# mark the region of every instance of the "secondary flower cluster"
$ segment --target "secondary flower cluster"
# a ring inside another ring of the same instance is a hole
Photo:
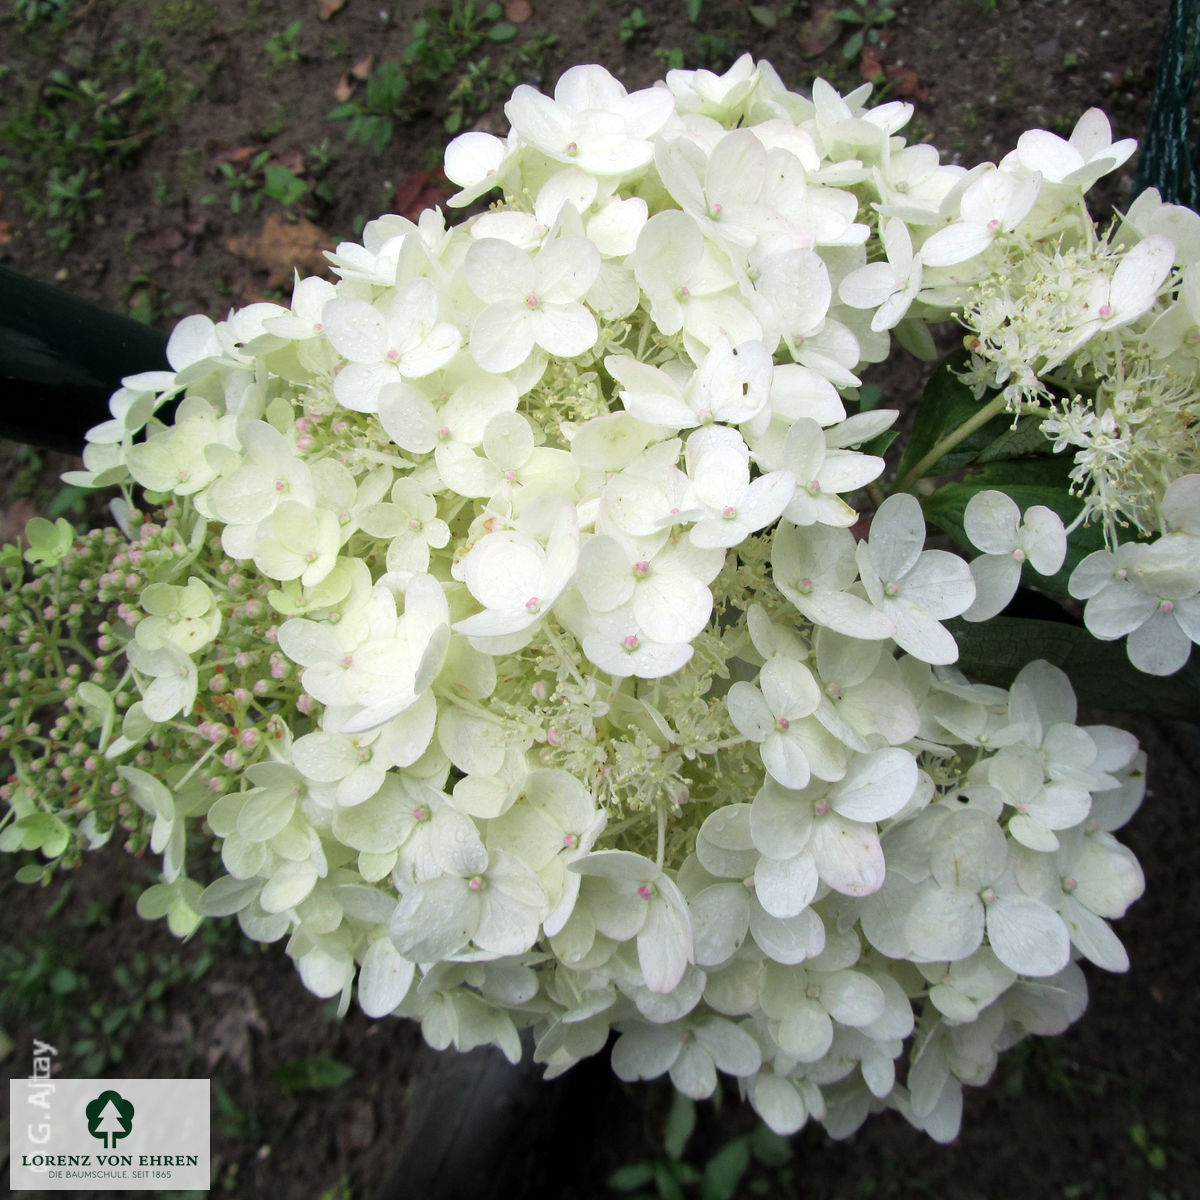
[[[1200,636],[1200,545],[1196,488],[1177,482],[1200,471],[1200,391],[1200,215],[1162,201],[1153,189],[1144,192],[1106,235],[1099,235],[1079,198],[1079,190],[1133,152],[1133,141],[1112,144],[1107,121],[1095,110],[1084,117],[1068,141],[1044,131],[1029,131],[995,169],[982,168],[961,194],[959,220],[931,235],[919,252],[925,263],[950,263],[999,231],[981,257],[963,316],[972,362],[967,377],[979,396],[996,388],[1010,413],[1036,418],[1057,452],[1073,451],[1072,484],[1085,503],[1078,518],[1102,525],[1107,549],[1094,553],[1070,578],[1071,595],[1088,601],[1084,618],[1089,632],[1103,641],[1129,636],[1127,651],[1132,664],[1148,674],[1168,675],[1180,670]]]
[[[966,515],[978,560],[928,548],[919,501],[900,492],[879,503],[868,536],[856,541],[857,498],[884,470],[877,448],[896,414],[858,409],[859,371],[889,354],[892,330],[920,346],[926,326],[990,295],[1002,259],[1052,253],[1085,187],[1128,155],[1092,113],[1069,144],[1042,132],[1020,160],[966,171],[897,136],[911,107],[840,96],[822,82],[804,99],[746,57],[725,74],[672,71],[663,85],[630,94],[600,67],[572,68],[549,97],[520,86],[507,106],[509,138],[467,133],[449,147],[446,167],[464,205],[500,186],[504,199],[459,226],[383,216],[330,256],[339,282],[298,278],[290,307],[255,303],[220,322],[187,317],[169,340],[170,371],[129,378],[89,441],[81,483],[136,485],[168,514],[177,552],[157,558],[124,550],[112,636],[125,652],[115,707],[89,691],[97,739],[165,866],[141,907],[180,928],[234,912],[249,937],[285,942],[308,989],[376,1015],[414,1016],[434,1046],[496,1044],[516,1058],[527,1025],[550,1075],[601,1049],[615,1028],[614,1070],[625,1079],[664,1074],[697,1098],[730,1073],[773,1129],[791,1132],[813,1116],[841,1135],[886,1105],[942,1140],[957,1131],[962,1085],[987,1079],[998,1051],[1028,1033],[1058,1033],[1085,1007],[1080,958],[1120,971],[1128,961],[1109,925],[1142,891],[1140,868],[1113,835],[1141,800],[1142,757],[1132,736],[1078,723],[1066,677],[1036,662],[1006,691],[965,680],[947,618],[988,619],[1012,597],[1024,566],[1050,576],[1067,553],[1060,519],[984,491]],[[1170,243],[1151,228],[1124,256],[1141,284],[1114,283],[1097,308],[1096,337],[1141,321],[1171,268]],[[1173,548],[1200,538],[1194,475],[1161,502]],[[187,875],[187,826],[216,838],[223,872],[203,889]],[[151,541],[137,511],[124,517],[130,547]],[[9,841],[36,846],[39,834],[21,813]]]

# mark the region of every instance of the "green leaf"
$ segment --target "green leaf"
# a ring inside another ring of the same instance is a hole
[[[279,164],[268,163],[263,169],[264,179],[264,189],[269,196],[285,205],[290,205],[302,199],[307,192],[309,186],[291,171]]]
[[[695,24],[698,20],[701,14],[703,7],[703,0],[687,0],[687,16],[690,23]]]
[[[883,390],[878,384],[864,384],[859,388],[858,403],[859,412],[872,410],[879,406],[883,399]]]
[[[750,1160],[750,1146],[748,1137],[739,1137],[726,1144],[709,1160],[704,1169],[700,1187],[700,1200],[733,1200]]]
[[[68,968],[63,967],[56,970],[53,974],[50,981],[51,990],[57,995],[67,995],[78,990],[81,986],[79,977]]]
[[[623,1192],[631,1192],[652,1182],[654,1175],[654,1170],[652,1164],[643,1162],[627,1164],[615,1170],[608,1176],[607,1185],[610,1189]]]
[[[1034,504],[1053,509],[1068,527],[1078,516],[1082,508],[1082,501],[1069,493],[1070,459],[1050,456],[1032,459],[997,462],[969,474],[961,482],[946,484],[921,501],[927,519],[952,537],[961,549],[976,552],[965,533],[963,519],[966,506],[977,493],[991,489],[1003,492],[1016,502],[1023,512]],[[1027,567],[1024,578],[1030,585],[1061,595],[1067,595],[1069,575],[1083,558],[1104,546],[1103,532],[1098,525],[1076,527],[1069,535],[1067,555],[1062,568],[1054,576],[1042,577]]]
[[[683,1189],[673,1169],[674,1164],[660,1161],[653,1164],[655,1185],[662,1200],[686,1200]]]
[[[664,1136],[664,1148],[669,1158],[676,1161],[682,1159],[689,1139],[695,1127],[696,1121],[696,1109],[693,1101],[677,1091],[667,1118]]]
[[[85,488],[75,484],[69,484],[60,489],[47,506],[47,514],[51,517],[58,517],[64,513],[81,507],[83,501],[98,489]]]
[[[489,40],[496,42],[506,42],[510,41],[517,36],[518,29],[510,23],[506,22],[500,22],[491,29],[488,33]]]
[[[1049,449],[1050,443],[1040,429],[1042,417],[1030,416],[1019,419],[1015,426],[1010,424],[1007,428],[979,453],[976,462],[981,464],[1008,459],[1015,459],[1038,455],[1045,456]]]
[[[353,1077],[355,1073],[352,1067],[327,1055],[321,1055],[310,1058],[295,1060],[283,1065],[271,1072],[271,1078],[287,1091],[292,1093],[304,1090],[322,1090],[337,1088]]]
[[[790,1142],[787,1138],[776,1133],[764,1123],[760,1122],[751,1133],[751,1150],[756,1160],[768,1167],[780,1167],[790,1162],[793,1154]]]
[[[1200,670],[1194,658],[1180,671],[1169,677],[1150,676],[1137,670],[1128,660],[1123,641],[1099,642],[1081,626],[1066,622],[1000,616],[975,625],[956,618],[946,623],[959,644],[960,656],[956,666],[967,675],[983,683],[1007,688],[1024,665],[1042,658],[1061,668],[1069,677],[1081,705],[1193,721],[1200,719]]]
[[[857,448],[860,453],[883,457],[889,447],[899,435],[896,430],[886,430]]]
[[[777,15],[773,9],[759,5],[750,5],[747,10],[750,16],[760,25],[768,29],[774,29],[778,21]]]
[[[991,397],[977,399],[956,374],[966,366],[966,351],[945,358],[935,370],[918,402],[913,429],[897,469],[897,477],[902,478],[926,456],[944,438],[980,412]],[[1001,414],[978,429],[922,472],[922,477],[944,475],[966,466],[1012,427],[1011,417]]]

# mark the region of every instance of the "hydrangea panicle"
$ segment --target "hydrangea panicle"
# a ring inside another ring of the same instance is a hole
[[[494,209],[448,227],[440,213],[382,217],[330,256],[336,282],[297,278],[290,306],[254,304],[220,321],[186,317],[168,342],[169,371],[128,378],[91,438],[78,480],[146,490],[121,527],[79,541],[47,521],[3,570],[30,573],[6,622],[14,699],[0,734],[15,763],[0,847],[68,857],[124,828],[131,848],[163,855],[163,877],[138,906],[186,934],[205,916],[235,916],[250,938],[283,942],[307,988],[374,1017],[411,1016],[433,1046],[494,1044],[515,1059],[526,1026],[551,1077],[619,1035],[611,1062],[623,1080],[668,1076],[686,1096],[708,1097],[724,1072],[780,1134],[816,1119],[842,1137],[886,1106],[942,1141],[957,1131],[964,1085],[985,1081],[1002,1046],[1075,1020],[1087,996],[1076,959],[1123,971],[1129,959],[1110,925],[1142,891],[1141,870],[1114,834],[1141,801],[1142,760],[1131,736],[1079,724],[1066,676],[1034,662],[1005,690],[961,676],[949,618],[987,619],[1007,603],[1026,564],[1046,576],[1063,567],[1067,535],[1050,510],[982,490],[964,514],[976,561],[930,548],[919,498],[886,488],[882,450],[897,413],[864,403],[861,372],[890,353],[892,332],[920,345],[926,323],[958,315],[973,341],[972,383],[1071,448],[1087,514],[1160,536],[1113,543],[1075,567],[1071,586],[1098,638],[1128,637],[1132,659],[1154,673],[1174,671],[1200,637],[1200,459],[1194,448],[1196,349],[1173,305],[1199,304],[1200,233],[1154,207],[1138,206],[1110,239],[1075,229],[1082,191],[1129,153],[1091,113],[1067,140],[1033,130],[999,163],[966,172],[900,135],[913,108],[817,84],[805,99],[747,55],[725,73],[671,71],[663,85],[631,93],[599,66],[572,67],[548,96],[522,84],[506,105],[509,135],[463,134],[446,152],[457,207],[502,189]],[[74,586],[102,619],[97,658],[71,675],[42,628]],[[62,700],[71,747],[51,761],[78,806],[61,819],[47,810],[36,710]],[[1099,382],[1089,398],[1056,392],[1060,370]]]

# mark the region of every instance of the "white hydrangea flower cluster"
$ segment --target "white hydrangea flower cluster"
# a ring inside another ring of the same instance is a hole
[[[1065,147],[1039,133],[1007,163],[968,172],[897,136],[912,109],[816,85],[811,100],[789,92],[768,65],[742,58],[725,76],[673,70],[663,85],[630,94],[599,66],[572,68],[549,97],[523,85],[508,103],[509,137],[469,132],[449,147],[446,167],[464,205],[500,186],[504,200],[457,227],[385,215],[330,257],[339,282],[298,278],[291,307],[255,303],[220,322],[188,317],[169,341],[170,372],[129,378],[86,450],[86,482],[137,484],[168,509],[188,545],[129,592],[120,629],[136,703],[106,717],[129,796],[151,816],[166,870],[146,912],[236,916],[249,937],[285,943],[307,988],[375,1015],[415,1017],[433,1046],[496,1044],[515,1060],[525,1026],[550,1076],[599,1051],[615,1029],[614,1070],[626,1080],[668,1074],[687,1096],[704,1097],[729,1073],[774,1130],[792,1132],[812,1117],[842,1136],[886,1106],[943,1141],[958,1130],[962,1084],[982,1083],[1002,1049],[1029,1033],[1059,1033],[1086,1004],[1081,958],[1113,971],[1128,963],[1110,924],[1142,891],[1140,868],[1113,835],[1141,800],[1142,757],[1132,736],[1078,723],[1071,689],[1057,668],[1033,663],[1007,692],[965,680],[946,618],[995,612],[1022,559],[1051,572],[1061,563],[1061,524],[986,498],[970,522],[984,565],[927,548],[919,501],[900,492],[878,506],[868,539],[855,542],[856,495],[884,469],[869,446],[896,414],[848,411],[863,366],[887,356],[893,328],[913,343],[1015,245],[1055,238],[1085,185],[1126,156],[1095,123]],[[1128,294],[1115,282],[1096,307],[1096,338],[1140,320],[1166,274]],[[223,874],[201,892],[185,873],[183,828],[191,820],[218,838]],[[1161,233],[1127,252],[1171,264]],[[171,398],[181,401],[171,425],[152,414]]]
[[[1200,523],[1196,488],[1175,483],[1200,471],[1200,215],[1162,201],[1153,189],[1144,192],[1104,236],[1098,233],[1079,197],[1096,179],[1131,156],[1133,141],[1113,142],[1106,117],[1091,109],[1067,139],[1039,130],[1027,132],[998,166],[986,165],[968,173],[929,220],[935,227],[913,258],[910,232],[894,222],[883,229],[888,260],[864,268],[894,289],[879,311],[889,311],[914,285],[920,266],[971,264],[961,296],[972,364],[964,377],[978,396],[999,389],[1002,404],[1016,417],[1041,417],[1041,429],[1056,451],[1072,453],[1071,481],[1084,503],[1078,520],[1102,525],[1107,546],[1071,579],[1071,594],[1089,601],[1084,618],[1090,633],[1104,641],[1131,635],[1127,647],[1132,664],[1149,674],[1170,675],[1184,665],[1200,630],[1189,613],[1200,588],[1200,543],[1189,528]],[[1136,539],[1171,534],[1157,550]],[[967,616],[978,620],[991,606],[978,606]]]
[[[1102,640],[1115,640],[1128,634],[1126,649],[1133,664],[1145,673],[1163,676],[1173,674],[1187,663],[1193,643],[1200,643],[1200,473],[1177,477],[1166,487],[1160,507],[1165,534],[1153,542],[1127,542],[1112,550],[1100,550],[1083,559],[1070,577],[1071,595],[1086,601],[1083,618],[1090,633]]]

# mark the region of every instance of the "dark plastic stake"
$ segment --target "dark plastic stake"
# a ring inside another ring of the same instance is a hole
[[[168,369],[165,334],[0,266],[0,437],[78,455],[88,429],[107,419],[109,399],[123,377],[149,370]]]
[[[546,1083],[541,1076],[544,1068],[532,1061],[530,1040],[524,1036],[525,1058],[514,1067],[495,1048],[482,1048],[463,1055],[451,1050],[433,1053],[409,1090],[405,1107],[408,1118],[392,1176],[376,1200],[539,1200],[560,1194],[562,1180],[569,1177],[582,1149],[612,1123],[612,1109],[621,1103],[606,1052],[583,1061],[557,1079]]]

